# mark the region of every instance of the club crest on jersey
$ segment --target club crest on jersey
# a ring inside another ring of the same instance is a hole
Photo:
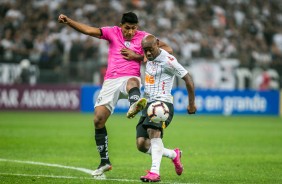
[[[130,41],[125,41],[124,44],[128,49],[130,46]]]
[[[158,66],[158,64],[157,63],[153,61],[151,65],[150,66],[150,70],[152,71],[156,71]]]

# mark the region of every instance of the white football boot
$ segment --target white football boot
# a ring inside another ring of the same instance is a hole
[[[92,176],[94,177],[103,175],[105,171],[106,172],[109,171],[113,168],[112,167],[110,164],[106,164],[102,166],[100,166],[95,170],[92,172]]]
[[[145,108],[147,104],[147,100],[144,98],[140,98],[140,99],[131,105],[127,113],[127,118],[134,118],[137,113],[138,113]]]

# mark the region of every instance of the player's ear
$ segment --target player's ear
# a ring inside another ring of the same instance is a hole
[[[157,41],[157,46],[159,47],[160,46],[160,42],[158,38],[156,41]]]

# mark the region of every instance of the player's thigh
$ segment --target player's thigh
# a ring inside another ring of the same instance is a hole
[[[103,106],[107,107],[110,112],[113,113],[113,112],[118,100],[121,93],[120,89],[124,82],[124,80],[120,80],[120,78],[116,78],[118,79],[109,79],[104,82],[101,90],[96,100],[95,104],[95,108],[99,106]]]
[[[169,126],[172,121],[174,114],[174,107],[172,103],[164,102],[168,107],[169,109],[169,116],[167,120],[165,122],[165,128]]]
[[[124,81],[121,87],[120,88],[121,93],[120,98],[124,99],[125,97],[125,100],[128,96],[128,92],[131,88],[136,87],[137,87],[141,88],[142,84],[141,86],[141,78],[139,77],[133,76],[129,76],[127,77],[123,77]]]
[[[141,86],[141,81],[140,77],[132,77],[128,79],[126,85],[126,90],[127,92],[131,89],[135,87],[136,87],[140,88]]]
[[[149,117],[141,116],[138,123],[136,127],[136,137],[137,139],[141,137],[145,138],[149,138],[147,131],[148,130],[144,127],[143,126],[144,121],[148,121],[148,119],[145,119]]]

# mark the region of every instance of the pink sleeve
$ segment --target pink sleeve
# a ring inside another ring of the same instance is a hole
[[[101,35],[100,39],[109,40],[111,39],[111,34],[112,36],[111,32],[113,32],[113,27],[101,27],[100,30],[101,28],[102,36]]]

